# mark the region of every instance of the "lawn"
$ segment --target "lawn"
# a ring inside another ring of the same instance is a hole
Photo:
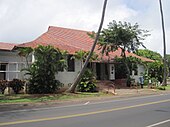
[[[29,102],[27,103],[44,102],[58,100],[58,101],[67,100],[71,100],[87,98],[96,97],[106,96],[110,96],[110,94],[107,94],[99,92],[100,93],[81,93],[71,94],[67,93],[59,94],[47,94],[43,95],[37,94],[32,95],[30,94],[24,94],[8,95],[4,95],[0,94],[0,103],[25,103]]]
[[[168,85],[164,88],[166,88],[166,90],[170,90],[170,85]]]
[[[161,86],[157,88],[160,90],[170,90],[170,85],[166,85],[168,86]]]

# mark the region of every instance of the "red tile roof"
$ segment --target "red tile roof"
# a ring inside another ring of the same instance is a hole
[[[13,49],[16,44],[8,43],[0,42],[0,50],[5,50],[9,51]]]
[[[74,54],[77,51],[82,50],[86,51],[90,51],[92,44],[93,46],[94,39],[93,39],[86,33],[90,33],[90,31],[77,30],[73,29],[65,28],[51,26],[47,29],[49,30],[33,41],[31,42],[21,44],[16,47],[30,47],[35,48],[39,45],[45,45],[43,46],[50,45],[51,45],[55,47],[55,48],[59,48],[61,50],[65,50],[69,52],[70,54]],[[136,54],[126,52],[127,56],[133,56],[139,58],[144,61],[153,62],[152,60],[142,57],[135,55]],[[121,55],[121,49],[118,49],[117,51],[110,53],[110,56],[113,58],[117,56],[118,57],[122,56]],[[96,47],[95,51],[98,55],[100,52]],[[104,56],[104,59],[108,59],[108,57]]]
[[[31,42],[21,44],[16,47],[30,47],[34,48],[38,46],[39,45],[51,45],[62,50],[67,50],[70,54],[74,54],[75,52],[80,50],[80,49],[85,51],[89,51],[93,43],[93,39],[91,38],[87,35],[87,31],[75,30],[66,28],[56,27],[50,26],[47,32],[43,34],[35,40]]]

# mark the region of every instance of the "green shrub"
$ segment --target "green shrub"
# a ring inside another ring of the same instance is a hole
[[[97,92],[97,88],[95,83],[96,81],[95,77],[90,69],[87,69],[82,77],[82,78],[78,86],[78,91],[83,92]]]
[[[9,82],[9,88],[10,86],[17,95],[19,92],[20,91],[23,89],[24,89],[24,83],[26,82],[18,79],[13,79],[13,80]]]
[[[6,88],[8,85],[8,81],[6,80],[0,80],[0,90],[3,95],[4,93],[4,92]]]
[[[60,81],[56,80],[50,80],[47,82],[42,82],[45,80],[41,80],[37,79],[38,80],[31,79],[33,80],[29,80],[28,88],[28,92],[31,94],[44,94],[55,93],[59,88],[63,86],[63,85]]]
[[[38,47],[34,49],[35,62],[26,69],[24,70],[27,72],[26,75],[29,75],[28,82],[28,92],[32,94],[44,94],[55,93],[63,84],[59,82],[59,81],[55,79],[55,74],[58,73],[59,70],[61,70],[66,67],[66,62],[65,57],[67,56],[66,52],[64,52],[60,51],[60,50],[48,45],[49,46],[45,46],[39,45]]]
[[[157,87],[157,89],[162,90],[166,90],[166,88],[162,86],[158,86],[160,87]]]
[[[127,77],[127,79],[126,83],[129,88],[132,84],[136,83],[135,82],[135,79],[131,78],[132,77]]]

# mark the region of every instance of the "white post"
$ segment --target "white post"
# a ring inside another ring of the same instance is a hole
[[[7,79],[9,82],[9,68],[10,64],[8,62],[7,67]]]
[[[16,76],[15,76],[18,80],[18,63],[16,63]]]
[[[36,61],[35,60],[34,51],[32,54],[32,63]]]

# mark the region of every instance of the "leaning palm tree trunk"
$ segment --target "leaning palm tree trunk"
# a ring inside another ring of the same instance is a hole
[[[104,2],[102,14],[100,25],[95,39],[94,44],[93,44],[90,52],[83,66],[83,67],[77,77],[74,82],[71,86],[67,91],[67,92],[74,93],[77,86],[81,79],[82,75],[83,75],[88,63],[90,59],[90,57],[91,57],[97,43],[99,36],[101,30],[103,25],[105,14],[106,7],[107,3],[107,0],[104,0]]]
[[[163,77],[163,81],[162,85],[166,85],[167,83],[166,78],[167,74],[166,61],[166,47],[165,34],[164,21],[163,12],[161,0],[159,0],[160,10],[162,25],[163,39],[164,53],[164,57],[163,61],[164,65],[164,69],[162,70],[164,70]]]

